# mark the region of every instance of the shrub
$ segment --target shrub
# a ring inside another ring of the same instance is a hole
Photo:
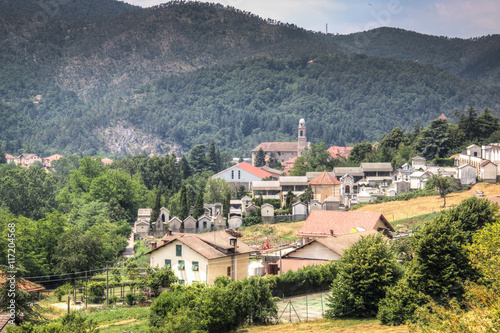
[[[109,304],[116,304],[118,300],[118,297],[117,296],[113,294],[114,295],[109,296],[109,300],[108,298]]]
[[[331,318],[348,316],[357,317],[364,317],[375,316],[378,311],[378,304],[381,299],[385,297],[386,288],[396,283],[401,274],[401,267],[397,264],[395,254],[392,248],[388,246],[386,238],[380,234],[376,235],[370,235],[362,238],[345,251],[338,265],[338,273],[331,287],[332,295],[327,297],[328,300],[326,316]]]
[[[136,304],[136,298],[134,294],[129,292],[125,296],[125,301],[128,306],[132,306]]]
[[[54,293],[54,297],[55,295],[60,303],[61,302],[64,295],[70,295],[72,292],[73,286],[69,283],[67,283],[57,288]]]

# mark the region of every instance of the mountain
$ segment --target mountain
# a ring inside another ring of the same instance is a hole
[[[500,35],[490,35],[482,37],[467,39],[442,37],[426,35],[401,29],[384,27],[368,31],[346,35],[331,36],[335,42],[349,52],[360,53],[374,56],[405,60],[411,60],[437,66],[462,77],[480,80],[491,83],[500,84]]]
[[[409,130],[418,119],[422,126],[443,112],[448,115],[471,104],[480,109],[490,106],[497,115],[500,97],[498,85],[492,83],[495,72],[494,66],[476,70],[480,79],[467,77],[465,67],[459,70],[456,57],[445,62],[444,50],[439,63],[414,59],[422,54],[430,55],[418,49],[410,60],[388,55],[357,54],[349,45],[348,36],[334,36],[310,32],[290,24],[262,19],[250,13],[216,4],[177,1],[145,9],[110,0],[69,0],[51,15],[36,2],[30,0],[0,1],[0,112],[8,121],[0,125],[0,143],[8,153],[32,151],[39,153],[125,154],[180,152],[189,150],[193,145],[214,139],[219,147],[232,151],[235,155],[249,154],[249,150],[262,141],[286,141],[295,139],[298,119],[305,118],[308,125],[308,137],[312,142],[323,141],[329,144],[343,144],[366,140],[376,140],[396,126]],[[427,44],[436,48],[441,41],[446,46],[449,40],[433,37],[420,43],[422,50]],[[476,52],[484,56],[495,49],[484,44],[484,49]]]

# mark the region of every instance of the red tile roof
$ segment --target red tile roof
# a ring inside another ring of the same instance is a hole
[[[208,259],[222,258],[223,257],[234,255],[234,252],[225,253],[220,250],[226,250],[232,248],[228,240],[232,237],[225,229],[220,231],[212,232],[201,234],[188,234],[174,233],[171,235],[165,235],[158,244],[156,248],[149,251],[145,254],[149,254],[177,240],[189,247],[204,257]],[[254,252],[256,251],[239,239],[237,242],[237,254]]]
[[[494,165],[495,165],[495,164],[488,160],[483,161],[480,165],[480,167],[483,167],[490,163]]]
[[[329,173],[325,171],[322,173],[317,177],[313,179],[309,182],[309,184],[314,185],[340,185],[341,183],[334,177]]]
[[[108,165],[113,163],[113,160],[112,160],[108,158],[103,158],[102,160],[101,158],[101,163],[105,164],[103,165]]]
[[[333,146],[328,149],[327,150],[333,158],[341,157],[346,158],[348,157],[353,147],[345,147],[337,146]]]
[[[332,230],[334,235],[340,235],[349,234],[354,229],[360,227],[366,230],[373,230],[380,219],[388,230],[393,231],[395,230],[393,228],[381,213],[347,211],[349,212],[335,211],[329,211],[317,210],[311,212],[299,231],[298,236],[324,237],[331,236]]]
[[[266,178],[270,178],[274,175],[273,174],[254,166],[246,162],[242,162],[238,164],[229,168],[218,173],[211,177],[213,178],[227,171],[235,168],[239,168],[256,176],[262,179]]]
[[[6,313],[0,313],[0,332],[3,332],[4,329],[7,325],[10,319],[10,314]]]
[[[17,277],[19,278],[16,278],[16,282],[19,288],[26,292],[31,292],[43,290],[46,288],[38,284],[22,278]],[[9,277],[9,274],[4,274],[1,270],[0,273],[0,285],[5,283],[7,281],[7,277]]]
[[[437,119],[447,119],[447,118],[443,112]]]
[[[5,158],[8,159],[15,159],[17,158],[9,154],[5,154]]]

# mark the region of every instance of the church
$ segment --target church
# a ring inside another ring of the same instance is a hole
[[[264,142],[262,143],[252,150],[252,165],[255,165],[257,152],[262,148],[266,156],[266,161],[273,154],[276,159],[283,163],[301,155],[305,148],[309,148],[310,144],[307,140],[306,133],[306,124],[304,119],[300,119],[298,129],[298,142]]]

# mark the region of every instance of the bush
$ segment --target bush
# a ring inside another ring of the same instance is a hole
[[[118,297],[117,296],[113,294],[114,295],[109,296],[109,300],[108,298],[109,304],[116,304],[118,300]]]
[[[101,303],[104,301],[105,293],[105,286],[103,283],[97,282],[93,282],[89,283],[88,287],[90,294],[89,298],[89,302],[92,303],[96,304]]]
[[[72,294],[73,286],[69,283],[67,283],[57,288],[54,293],[54,297],[55,295],[60,303],[61,302],[64,295],[68,295]]]
[[[132,306],[136,304],[136,299],[135,295],[129,292],[125,296],[125,301],[128,306]]]
[[[331,287],[332,295],[327,297],[328,300],[326,316],[331,318],[348,316],[353,317],[368,317],[375,316],[378,311],[378,304],[381,299],[385,297],[387,287],[395,284],[401,275],[401,268],[396,261],[396,256],[393,250],[387,243],[387,239],[380,234],[363,237],[344,252],[343,256],[337,266],[338,270],[337,276],[333,282]]]
[[[455,159],[453,158],[436,158],[433,160],[436,165],[436,166],[445,167],[454,167],[455,163]]]
[[[272,292],[273,296],[284,297],[312,292],[328,290],[331,284],[337,276],[337,266],[334,261],[320,265],[313,265],[298,269],[296,272],[290,270],[281,275],[267,275],[264,279],[268,280],[272,287]]]

